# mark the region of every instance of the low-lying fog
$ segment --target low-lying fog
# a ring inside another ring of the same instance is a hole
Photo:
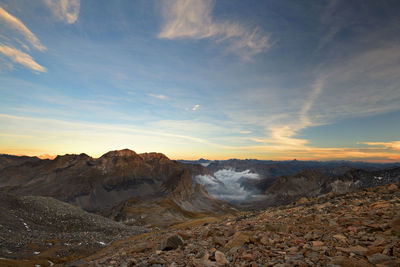
[[[241,181],[245,179],[259,179],[260,177],[257,173],[253,173],[249,170],[239,172],[232,169],[224,169],[218,171],[214,173],[214,177],[210,175],[197,175],[195,178],[195,182],[203,185],[208,192],[216,198],[228,201],[234,202],[246,200],[255,196],[257,193],[251,190],[247,190],[241,185]]]

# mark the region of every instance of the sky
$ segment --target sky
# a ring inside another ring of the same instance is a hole
[[[96,158],[111,150],[129,148],[139,153],[157,151],[173,159],[197,159],[201,157],[210,159],[249,158],[280,160],[342,160],[388,162],[400,162],[400,1],[344,0],[259,0],[162,0],[112,1],[90,0],[40,0],[34,1],[0,0],[0,153],[43,156],[72,153],[86,153]]]

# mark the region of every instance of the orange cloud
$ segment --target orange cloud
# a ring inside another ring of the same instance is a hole
[[[378,146],[393,150],[400,151],[400,141],[393,141],[391,142],[366,142],[362,143],[365,144],[369,146]]]

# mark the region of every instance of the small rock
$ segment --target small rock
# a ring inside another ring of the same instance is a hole
[[[338,240],[343,241],[341,242],[346,243],[347,238],[345,236],[338,234],[336,235],[333,236],[333,237]]]
[[[216,262],[218,265],[222,265],[229,264],[229,261],[226,259],[225,254],[219,251],[216,251],[215,254],[215,258]]]
[[[213,237],[213,241],[215,245],[218,245],[222,247],[226,244],[226,240],[222,237],[216,236],[217,237]]]
[[[395,184],[390,184],[392,185],[388,186],[388,190],[393,191],[397,191],[398,190],[398,186]]]
[[[295,246],[288,248],[287,251],[292,254],[297,253],[299,250],[299,248]]]
[[[269,243],[269,238],[268,238],[265,236],[264,236],[260,239],[260,243],[265,246],[266,245],[270,244]]]
[[[296,203],[298,205],[307,203],[310,201],[305,197],[303,197],[299,199]]]
[[[349,253],[353,253],[359,255],[363,255],[368,252],[368,249],[359,245],[355,246],[354,246],[347,248],[339,247],[335,247],[339,250],[342,251]]]
[[[377,254],[374,254],[368,257],[368,261],[374,264],[383,263],[383,262],[392,260],[392,258],[386,255],[379,253],[375,253]]]
[[[249,241],[249,236],[247,233],[243,232],[236,232],[233,236],[231,240],[226,244],[225,248],[229,250],[230,249],[234,247],[240,247],[246,243],[250,242]]]
[[[370,205],[370,208],[373,209],[379,209],[383,208],[390,207],[390,203],[382,201],[378,202],[376,202]]]
[[[249,261],[253,259],[253,255],[249,253],[243,253],[242,255],[242,259],[245,259],[243,260]]]
[[[174,235],[169,237],[161,243],[160,247],[160,251],[161,250],[165,251],[174,250],[184,245],[183,239],[178,235]]]
[[[323,246],[324,244],[324,242],[320,241],[312,241],[312,245],[315,246]]]

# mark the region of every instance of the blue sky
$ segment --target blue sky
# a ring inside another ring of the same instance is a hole
[[[214,159],[234,158],[289,159],[400,161],[400,3],[396,1],[223,1],[197,0],[139,1],[82,1],[76,0],[8,1],[0,0],[0,152],[13,154],[50,155],[84,152],[96,157],[109,150],[129,148],[138,152],[159,151],[172,158],[193,159],[203,157]]]

